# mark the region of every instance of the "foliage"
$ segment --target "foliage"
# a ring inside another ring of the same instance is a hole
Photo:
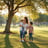
[[[14,25],[19,21],[19,17],[15,15],[14,16],[12,20],[13,25]]]
[[[8,17],[8,14],[6,14],[4,15],[3,16],[6,21]]]
[[[39,18],[34,21],[43,22],[48,22],[48,15],[45,14],[41,14],[40,12],[39,17]]]
[[[3,25],[1,24],[5,22],[4,17],[0,15],[0,25]]]
[[[13,6],[14,10],[16,10],[16,6],[19,9],[19,8],[25,7],[25,6],[32,6],[32,7],[34,10],[37,10],[38,7],[43,8],[43,9],[47,9],[48,10],[48,7],[47,6],[48,6],[48,2],[46,0],[0,0],[0,2],[1,3],[0,6],[4,6],[4,5],[7,5],[7,8],[10,5],[10,7],[13,5],[14,5],[14,7]],[[37,3],[37,6],[34,5]],[[10,8],[10,9],[12,9]],[[10,3],[10,4],[9,4]],[[15,12],[16,12],[16,11]]]
[[[35,14],[36,13],[30,15],[30,19],[34,20],[33,21],[39,18],[39,15],[37,13]]]

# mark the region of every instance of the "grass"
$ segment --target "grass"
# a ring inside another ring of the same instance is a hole
[[[0,34],[0,48],[48,48],[48,27],[34,27],[34,33],[33,38],[34,36],[34,41],[32,43],[26,42],[23,43],[18,41],[20,40],[19,33],[19,27],[16,28],[11,28],[11,31],[15,32],[17,34],[9,34],[11,35],[7,34]],[[2,27],[0,27],[0,32],[4,30],[4,28]],[[27,39],[26,40],[28,41],[28,33],[26,37]]]

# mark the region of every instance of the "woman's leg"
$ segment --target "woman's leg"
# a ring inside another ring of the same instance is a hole
[[[26,33],[24,36],[24,41],[26,41]]]
[[[24,33],[22,31],[22,42],[24,42]]]
[[[24,34],[24,39],[26,42],[26,37],[27,31],[25,31]]]
[[[25,37],[25,32],[23,32],[23,41]]]

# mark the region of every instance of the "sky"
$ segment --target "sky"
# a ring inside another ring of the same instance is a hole
[[[3,9],[5,10],[2,10],[1,14],[4,15],[4,14],[8,14],[8,10],[7,9]]]
[[[38,8],[38,12],[43,13],[48,13],[45,11],[47,10],[39,7]]]
[[[21,10],[21,13],[17,12],[16,14],[15,12],[15,15],[19,16],[23,15],[21,16],[28,16],[28,14],[24,11]],[[3,15],[8,14],[8,10],[6,9],[5,9],[1,11],[2,16]],[[45,9],[39,8],[38,7],[38,12],[42,13],[46,13]]]

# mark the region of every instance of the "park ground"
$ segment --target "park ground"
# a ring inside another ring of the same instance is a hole
[[[11,31],[17,34],[0,34],[0,48],[48,48],[48,27],[39,27],[35,26],[34,29],[34,33],[33,38],[34,36],[34,41],[30,43],[28,41],[28,35],[26,36],[27,40],[26,38],[27,42],[23,42],[25,43],[18,41],[20,40],[19,33],[19,27],[13,27],[15,28],[11,27]],[[1,33],[4,29],[4,27],[0,27],[0,31]]]

